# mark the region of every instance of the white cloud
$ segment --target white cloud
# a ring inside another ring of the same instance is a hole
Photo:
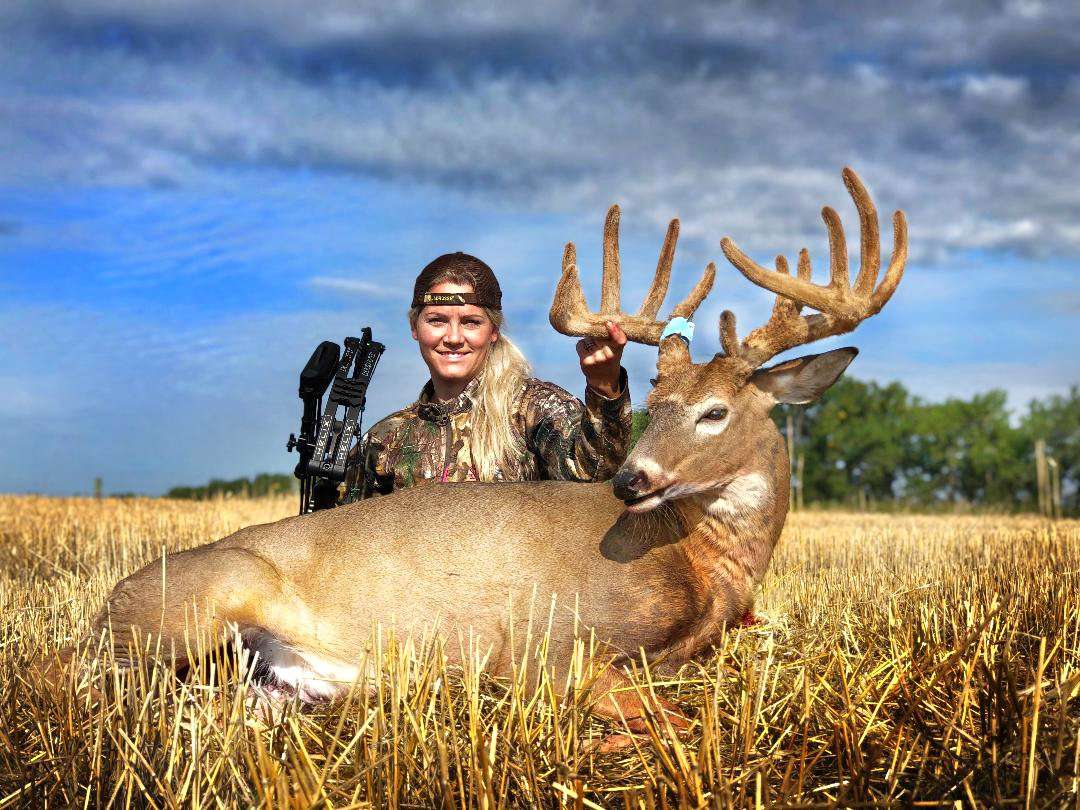
[[[1008,103],[1018,101],[1026,91],[1028,84],[1024,78],[1003,76],[994,74],[972,75],[964,77],[963,86],[965,94],[973,98],[993,102]]]
[[[375,283],[356,278],[329,276],[316,276],[308,280],[309,286],[318,289],[355,295],[382,298],[404,298],[403,290],[393,288],[383,284]]]
[[[1080,136],[1071,120],[1080,98],[1079,66],[1069,47],[1080,24],[1064,7],[1036,15],[1023,3],[1010,15],[934,6],[932,27],[917,8],[891,15],[877,8],[829,10],[803,16],[779,6],[671,4],[660,9],[665,25],[643,33],[632,10],[545,4],[528,12],[476,1],[449,13],[417,3],[403,9],[340,2],[235,4],[98,1],[25,5],[9,15],[9,30],[22,35],[0,62],[8,90],[0,102],[5,140],[13,145],[0,156],[0,175],[17,184],[48,182],[205,186],[230,167],[271,167],[423,182],[534,210],[588,212],[617,199],[659,223],[676,213],[713,246],[725,232],[775,253],[821,237],[816,208],[843,199],[837,171],[847,163],[861,171],[884,209],[904,206],[911,218],[913,256],[940,262],[961,251],[998,248],[1036,255],[1080,255],[1074,224],[1080,205]],[[836,68],[855,45],[864,57],[850,69]]]

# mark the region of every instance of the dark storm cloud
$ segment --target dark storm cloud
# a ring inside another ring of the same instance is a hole
[[[285,167],[425,182],[542,208],[588,210],[617,198],[658,222],[681,212],[690,238],[733,232],[751,249],[822,240],[816,207],[838,199],[838,168],[852,163],[876,189],[887,190],[882,206],[905,206],[920,237],[915,247],[922,260],[945,260],[956,251],[1003,250],[1039,256],[1080,253],[1080,143],[1072,117],[1080,104],[1080,16],[1067,3],[911,4],[892,12],[868,3],[599,4],[553,3],[522,10],[502,4],[406,4],[392,8],[346,2],[232,4],[82,0],[17,4],[0,13],[11,48],[0,59],[5,85],[0,107],[10,148],[0,159],[9,184],[31,184],[45,179],[88,184],[193,185],[232,167]]]
[[[155,61],[186,62],[223,50],[253,68],[270,67],[295,79],[318,85],[339,80],[373,80],[385,86],[426,86],[468,81],[481,76],[508,75],[530,81],[558,81],[572,74],[603,72],[648,72],[677,77],[692,71],[710,76],[744,73],[777,64],[783,53],[735,38],[680,30],[665,32],[626,26],[598,33],[560,32],[557,28],[443,31],[398,29],[366,31],[348,35],[329,32],[312,41],[285,38],[277,28],[204,28],[199,20],[160,21],[122,16],[115,12],[87,18],[63,14],[35,17],[31,30],[54,47],[87,51],[104,50],[121,51]]]

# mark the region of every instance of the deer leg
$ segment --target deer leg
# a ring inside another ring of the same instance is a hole
[[[271,603],[280,604],[285,596],[282,579],[276,568],[261,557],[244,549],[209,546],[169,555],[150,564],[118,583],[91,627],[96,637],[105,632],[114,657],[120,663],[130,664],[147,652],[170,660],[175,669],[189,664],[192,657],[218,648],[233,627],[244,627],[257,621],[264,605]]]
[[[241,548],[222,548],[213,545],[171,554],[148,565],[118,583],[91,624],[91,633],[81,648],[70,646],[43,658],[34,669],[49,682],[58,683],[75,659],[94,654],[101,643],[110,649],[112,661],[126,668],[152,657],[167,660],[174,670],[182,669],[194,659],[219,648],[234,628],[257,623],[267,604],[281,604],[287,597],[287,588],[276,568],[259,556]]]
[[[691,722],[674,703],[658,696],[654,697],[646,695],[644,700],[629,678],[614,666],[609,666],[594,682],[592,690],[596,698],[592,707],[593,712],[599,716],[624,722],[627,732],[619,732],[608,735],[591,748],[599,753],[617,750],[631,745],[635,736],[646,735],[648,728],[650,709],[646,705],[645,699],[656,705],[651,713],[657,716],[654,722],[663,730],[666,721],[680,736],[690,728]]]

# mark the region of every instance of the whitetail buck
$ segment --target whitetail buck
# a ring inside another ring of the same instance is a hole
[[[667,290],[678,231],[677,220],[670,224],[651,288],[638,315],[624,314],[619,306],[618,208],[610,209],[605,227],[602,300],[598,314],[589,312],[580,288],[573,244],[567,246],[551,313],[552,326],[566,335],[605,337],[604,320],[617,320],[631,340],[659,346],[658,375],[648,399],[649,426],[611,483],[454,483],[412,488],[384,497],[246,529],[200,548],[169,554],[119,582],[92,626],[96,634],[110,625],[115,655],[124,662],[133,637],[157,637],[178,666],[184,664],[194,604],[204,628],[223,640],[236,631],[258,654],[273,687],[306,700],[333,697],[350,687],[375,622],[413,633],[438,618],[442,634],[470,631],[490,649],[489,668],[504,674],[521,651],[512,649],[509,604],[528,605],[535,589],[543,605],[555,593],[566,617],[576,606],[578,622],[623,661],[641,655],[678,665],[710,647],[723,628],[749,609],[783,526],[788,508],[789,464],[784,443],[768,414],[776,403],[809,403],[833,383],[857,353],[850,347],[761,367],[782,351],[852,329],[884,306],[900,282],[906,256],[906,225],[902,212],[894,214],[895,243],[889,268],[879,286],[879,224],[872,200],[853,171],[842,173],[861,220],[861,267],[853,285],[849,283],[847,247],[839,218],[830,207],[822,212],[830,236],[831,276],[827,286],[813,284],[807,252],[801,252],[796,277],[778,256],[775,271],[761,268],[725,238],[723,252],[747,279],[777,295],[769,321],[738,342],[733,314],[725,310],[720,320],[721,354],[695,365],[681,336],[660,337],[665,323],[655,318]],[[573,647],[573,622],[556,621],[547,659],[556,669],[568,666]],[[716,271],[710,263],[702,279],[672,315],[689,317],[709,291]],[[643,709],[631,691],[611,695],[631,722]],[[600,683],[604,690],[622,677],[614,666]],[[613,715],[611,702],[603,699],[595,708]],[[801,315],[804,304],[818,313]]]

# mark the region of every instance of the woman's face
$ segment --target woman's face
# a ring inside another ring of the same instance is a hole
[[[433,382],[455,384],[471,381],[483,367],[491,347],[498,340],[498,329],[480,306],[460,305],[441,306],[429,305],[422,308],[412,331],[413,338],[418,341],[422,357],[429,368]],[[472,286],[449,282],[444,282],[429,288],[431,293],[472,293]]]

